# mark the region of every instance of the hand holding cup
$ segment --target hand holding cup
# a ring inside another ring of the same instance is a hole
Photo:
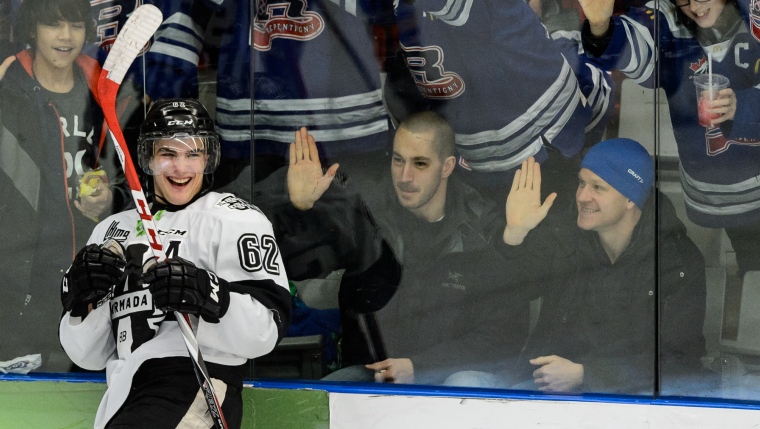
[[[696,88],[697,105],[699,124],[704,127],[712,127],[726,120],[732,119],[735,112],[735,96],[733,92],[729,87],[729,79],[723,75],[715,74],[702,74],[694,76],[693,82]]]

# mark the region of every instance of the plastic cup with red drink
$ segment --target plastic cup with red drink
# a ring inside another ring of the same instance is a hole
[[[696,88],[696,92],[698,107],[698,112],[699,124],[704,127],[713,127],[712,121],[720,116],[720,114],[710,112],[710,102],[720,98],[719,91],[729,87],[729,79],[723,75],[715,74],[701,74],[694,76],[693,80]]]

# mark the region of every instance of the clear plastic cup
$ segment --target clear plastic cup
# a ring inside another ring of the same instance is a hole
[[[698,107],[698,112],[699,124],[704,127],[713,127],[712,121],[721,115],[715,114],[709,112],[710,102],[719,98],[718,92],[722,89],[728,88],[729,84],[729,79],[722,75],[716,74],[712,74],[712,82],[710,82],[710,77],[707,73],[694,76],[693,81],[695,85]]]

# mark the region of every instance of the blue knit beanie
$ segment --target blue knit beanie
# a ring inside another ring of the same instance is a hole
[[[636,141],[625,138],[617,138],[599,142],[588,151],[581,164],[581,168],[585,168],[596,174],[639,207],[643,208],[652,188],[654,179],[654,164],[652,158],[644,147]]]

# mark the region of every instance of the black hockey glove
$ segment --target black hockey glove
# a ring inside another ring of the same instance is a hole
[[[61,286],[61,299],[64,309],[71,312],[73,316],[86,316],[89,303],[97,306],[99,301],[111,292],[112,287],[120,281],[123,274],[122,270],[126,265],[123,255],[95,244],[90,244],[79,251],[72,264],[64,275]]]
[[[149,268],[143,277],[143,282],[148,284],[155,307],[168,311],[177,311],[202,317],[207,323],[218,323],[220,318],[224,316],[229,306],[230,299],[228,284],[225,280],[219,278],[212,272],[197,267],[191,262],[179,257],[165,260]]]

